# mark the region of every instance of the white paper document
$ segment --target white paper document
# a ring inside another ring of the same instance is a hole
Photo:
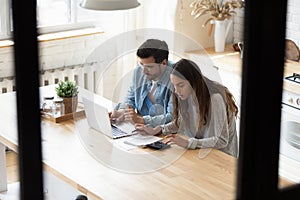
[[[129,144],[135,146],[142,146],[156,142],[162,140],[163,138],[155,136],[144,135],[136,134],[138,135],[134,135],[126,138],[124,141],[125,144]]]

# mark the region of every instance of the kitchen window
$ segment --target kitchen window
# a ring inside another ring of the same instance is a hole
[[[80,0],[37,0],[36,4],[37,6],[37,21],[38,31],[40,34],[45,33],[55,32],[69,30],[84,28],[97,27],[100,23],[99,19],[102,19],[105,12],[101,12],[86,10],[79,7]],[[0,39],[8,39],[12,37],[12,29],[11,0],[0,0]]]

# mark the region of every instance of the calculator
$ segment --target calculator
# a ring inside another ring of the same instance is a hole
[[[168,144],[166,144],[160,141],[155,142],[150,144],[147,144],[146,146],[153,149],[160,150],[165,149],[170,147],[170,145]]]

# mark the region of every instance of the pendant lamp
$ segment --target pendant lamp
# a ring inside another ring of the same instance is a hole
[[[138,7],[141,4],[136,0],[82,0],[80,4],[80,7],[87,9],[96,10],[124,10]]]

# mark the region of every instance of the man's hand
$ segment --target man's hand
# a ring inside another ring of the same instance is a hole
[[[136,123],[143,124],[145,123],[144,119],[141,115],[136,113],[135,110],[128,105],[127,106],[126,110],[125,108],[124,117],[124,121],[130,122],[134,124]]]
[[[123,109],[119,109],[121,110],[114,110],[110,113],[109,114],[110,118],[110,122],[112,123],[116,123],[116,124],[120,123],[124,121],[124,116],[125,110]]]

